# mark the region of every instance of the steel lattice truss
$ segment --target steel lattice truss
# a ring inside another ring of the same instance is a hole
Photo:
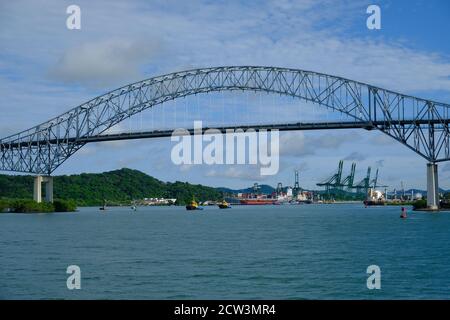
[[[274,67],[238,66],[197,69],[173,73],[148,79],[125,86],[95,98],[61,115],[30,129],[0,140],[0,170],[44,174],[50,174],[92,138],[100,136],[108,129],[122,121],[144,110],[174,99],[195,94],[219,91],[242,90],[260,91],[290,96],[316,103],[349,116],[364,127],[376,128],[407,146],[431,162],[450,160],[449,139],[449,113],[450,105],[405,95],[343,78],[307,71]]]

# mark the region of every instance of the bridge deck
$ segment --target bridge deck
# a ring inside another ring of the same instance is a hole
[[[430,125],[434,124],[439,125],[448,125],[450,120],[405,120],[401,121],[392,121],[389,123],[383,121],[369,122],[329,122],[307,123],[277,124],[270,124],[238,126],[230,126],[210,128],[202,128],[202,134],[209,129],[216,129],[226,134],[227,130],[234,130],[241,129],[245,131],[249,129],[253,129],[257,131],[265,129],[268,130],[291,131],[317,130],[338,129],[361,129],[372,130],[378,127],[414,125]],[[173,135],[174,130],[158,130],[138,132],[133,132],[109,134],[104,134],[87,137],[71,137],[67,139],[52,139],[39,141],[1,144],[0,150],[6,150],[11,148],[15,148],[35,146],[42,146],[50,144],[66,143],[83,144],[97,142],[124,140],[169,137]],[[193,134],[195,129],[186,129],[189,134]]]

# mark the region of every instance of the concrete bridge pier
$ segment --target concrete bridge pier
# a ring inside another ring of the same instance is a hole
[[[427,206],[429,210],[438,210],[439,208],[439,198],[438,175],[438,168],[436,163],[427,163]]]
[[[36,202],[41,203],[42,201],[42,183],[45,183],[46,192],[45,193],[45,200],[48,202],[53,202],[53,177],[49,176],[41,176],[39,175],[35,177],[34,183],[34,187],[33,198]]]

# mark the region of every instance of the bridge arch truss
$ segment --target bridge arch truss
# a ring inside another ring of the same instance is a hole
[[[34,127],[0,140],[0,170],[49,175],[80,148],[120,122],[138,113],[171,100],[191,95],[211,92],[241,90],[259,91],[289,96],[312,102],[349,116],[357,127],[380,130],[411,149],[432,163],[450,160],[449,138],[449,115],[450,105],[399,93],[344,78],[308,71],[286,68],[255,66],[231,66],[189,70],[155,77],[127,85],[97,97],[52,119]]]

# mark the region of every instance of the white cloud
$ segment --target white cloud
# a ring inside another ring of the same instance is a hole
[[[190,171],[193,167],[193,165],[184,164],[182,165],[181,165],[178,167],[180,172],[181,172],[185,173]]]
[[[224,166],[216,166],[205,172],[205,177],[220,177],[231,178],[235,179],[236,178],[244,180],[259,181],[266,180],[268,176],[262,176],[260,173],[260,167],[256,165],[228,165]]]
[[[55,1],[43,6],[38,2],[29,3],[25,6],[21,2],[4,6],[3,29],[16,31],[0,33],[0,38],[7,48],[6,53],[20,57],[21,62],[33,61],[33,65],[27,65],[27,73],[39,72],[42,78],[49,69],[56,80],[85,85],[97,85],[124,84],[131,79],[137,80],[141,77],[198,66],[209,66],[229,64],[256,64],[294,67],[338,75],[406,92],[421,92],[425,90],[450,90],[450,64],[448,59],[435,53],[418,51],[394,40],[381,40],[368,34],[362,37],[353,36],[348,30],[355,22],[361,21],[361,29],[365,29],[366,1],[318,1],[304,0],[260,3],[231,1],[223,2],[190,1],[186,4],[179,1],[161,2],[93,2],[79,1],[82,12],[82,28],[78,33],[65,30],[63,5]],[[17,15],[22,19],[13,20],[8,17]],[[164,46],[164,54],[159,54]]]
[[[359,152],[355,152],[357,151],[351,153],[342,160],[358,161],[362,161],[366,159],[367,157],[367,156]]]
[[[308,156],[317,154],[321,150],[333,151],[338,149],[345,144],[351,144],[358,140],[360,134],[353,130],[340,133],[334,132],[333,134],[327,133],[320,134],[314,133],[315,134],[305,133],[302,131],[282,132],[280,136],[280,156]]]
[[[53,79],[69,83],[83,83],[103,86],[117,83],[119,81],[137,81],[140,73],[141,64],[149,64],[154,56],[158,54],[159,50],[159,44],[151,38],[150,41],[140,41],[136,40],[132,41],[124,39],[114,39],[97,42],[89,42],[67,50],[50,72]]]
[[[450,163],[445,163],[442,168],[442,171],[445,172],[450,172]]]
[[[398,143],[396,140],[389,136],[385,134],[375,134],[374,136],[370,138],[370,143],[379,146],[385,146],[394,145]]]
[[[375,162],[377,167],[380,168],[384,167],[384,164],[385,160],[383,159],[379,159],[381,160],[378,160]]]

